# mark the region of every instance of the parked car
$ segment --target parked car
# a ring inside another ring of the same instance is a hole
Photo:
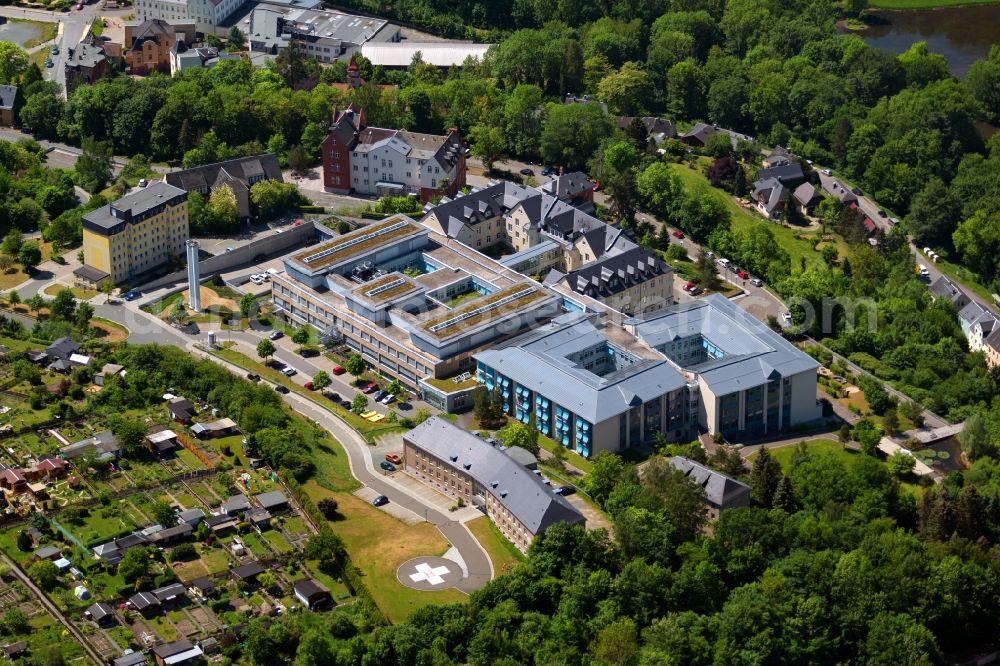
[[[701,287],[697,286],[695,286],[688,292],[693,296],[695,296],[699,294],[703,291]]]
[[[388,405],[394,402],[396,398],[393,394],[389,393],[381,399],[380,402],[385,405]]]
[[[283,332],[279,330],[272,330],[268,337],[272,341],[280,339],[284,336]]]
[[[717,263],[724,268],[728,268],[730,263],[728,259],[723,257],[717,260]]]
[[[749,274],[744,270],[740,270],[742,271],[738,271],[737,276],[741,279],[745,280],[749,278]]]
[[[759,278],[754,277],[750,279],[751,284],[757,287],[763,287],[763,281]]]
[[[575,493],[575,487],[568,485],[558,486],[553,488],[553,492],[559,495],[565,496],[570,495]]]
[[[549,176],[555,173],[555,169],[551,166],[545,166],[540,172],[542,176]]]
[[[686,291],[690,291],[696,286],[694,282],[688,281],[683,286],[683,290]]]
[[[792,321],[792,317],[790,312],[784,312],[781,316],[782,320],[787,324],[790,324]]]
[[[45,64],[46,68],[51,68],[55,65],[51,58],[47,58],[46,62]]]
[[[854,187],[856,188],[852,188],[851,192],[857,196],[863,196],[863,192],[860,188]]]
[[[881,208],[878,212],[879,217],[883,218],[887,218],[887,214],[885,210],[881,210]]]
[[[304,384],[304,388],[308,390],[314,390],[314,384],[312,381],[308,381]]]
[[[363,387],[362,392],[366,394],[370,394],[378,390],[378,386],[375,382],[371,382]]]
[[[519,173],[522,175],[527,176],[532,176],[534,175],[534,171],[532,169],[528,168],[522,168]]]
[[[388,396],[388,391],[384,390],[379,390],[373,395],[373,399],[376,401],[381,401],[387,394]]]
[[[685,238],[685,234],[681,231],[680,230],[676,230],[672,232],[673,236],[679,239],[683,239]]]
[[[141,188],[145,188],[148,184],[148,183],[147,179],[143,178],[141,178],[138,182],[138,187]]]
[[[820,172],[825,175],[830,176],[832,175],[832,171],[829,169],[824,169]]]
[[[251,372],[246,375],[247,379],[256,382],[260,380],[260,376],[258,374],[254,373]]]
[[[392,463],[397,464],[397,465],[402,463],[401,457],[395,453],[389,453],[385,455],[385,460]]]
[[[344,409],[348,409],[348,410],[352,408],[352,404],[351,401],[347,400],[343,400],[340,404]]]
[[[275,391],[282,394],[287,394],[291,391],[286,387],[283,385],[279,384],[274,387]]]
[[[59,51],[59,50],[58,46],[53,46],[51,49],[51,54],[54,55],[58,55]]]
[[[396,471],[396,467],[392,463],[385,461],[380,462],[380,467],[384,470],[390,472]]]
[[[384,505],[390,503],[387,497],[383,495],[380,495],[372,500],[372,504],[377,507],[380,507]]]
[[[282,374],[283,374],[289,377],[296,375],[298,370],[291,366],[287,366],[281,370]]]
[[[338,365],[333,368],[332,373],[337,376],[345,374],[346,370],[343,366]]]
[[[255,274],[250,276],[250,282],[256,285],[260,285],[263,284],[263,279],[257,274]]]
[[[127,301],[132,301],[137,299],[141,296],[141,292],[137,290],[130,290],[123,295],[122,298]]]

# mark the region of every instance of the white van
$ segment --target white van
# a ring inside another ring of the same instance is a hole
[[[726,258],[721,258],[718,260],[718,264],[725,268],[728,268],[730,261]]]
[[[919,270],[920,276],[925,278],[929,276],[929,272],[926,266],[922,264],[919,265]]]

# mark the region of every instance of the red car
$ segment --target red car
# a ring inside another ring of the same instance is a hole
[[[746,271],[745,271],[740,270],[737,274],[740,279],[748,279],[749,275]]]
[[[685,234],[679,230],[676,230],[672,232],[673,236],[679,239],[683,239],[685,238]]]
[[[391,463],[398,465],[402,463],[402,461],[399,455],[395,453],[389,453],[385,455],[385,460]]]
[[[378,390],[378,386],[375,382],[369,382],[361,391],[365,394],[370,394]]]
[[[695,283],[688,281],[683,286],[683,290],[686,291],[690,291],[695,287]]]
[[[314,390],[314,385],[312,381],[308,381],[304,384],[304,388],[308,390]]]
[[[345,368],[339,365],[338,365],[333,368],[332,373],[335,375],[341,375],[345,374],[346,370]]]

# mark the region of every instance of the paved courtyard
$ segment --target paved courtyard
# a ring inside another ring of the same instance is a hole
[[[402,564],[397,570],[397,580],[405,586],[422,591],[429,591],[445,589],[453,587],[462,580],[463,574],[460,566],[454,561],[440,557],[425,556],[412,559]]]

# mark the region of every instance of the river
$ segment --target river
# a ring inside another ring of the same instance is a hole
[[[987,57],[992,44],[1000,44],[1000,5],[986,5],[915,11],[872,11],[870,15],[877,20],[871,22],[868,29],[857,33],[870,45],[890,52],[903,53],[915,42],[926,41],[930,51],[944,55],[954,75],[964,77],[973,61]]]

